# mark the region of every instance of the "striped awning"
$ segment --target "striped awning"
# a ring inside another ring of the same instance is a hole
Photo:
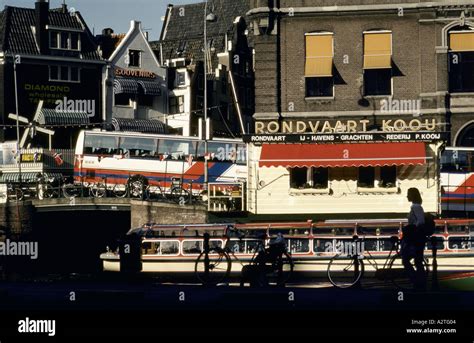
[[[139,132],[144,133],[149,133],[162,134],[166,133],[166,125],[162,122],[158,120],[131,119],[123,118],[112,118],[112,124],[115,131]]]
[[[64,176],[60,173],[49,173],[27,172],[22,172],[21,174],[21,178],[22,182],[28,183],[32,183],[37,182],[38,178],[38,174],[42,174],[43,175],[45,179],[56,178],[61,178]],[[18,172],[11,172],[7,173],[3,173],[0,177],[0,183],[18,183],[20,179],[20,173]]]
[[[114,94],[138,94],[139,84],[137,80],[132,79],[120,78],[116,78],[114,81]]]
[[[90,125],[90,118],[87,112],[58,111],[53,109],[47,109],[43,108],[38,118],[38,123],[41,125]]]
[[[147,81],[141,80],[137,83],[142,87],[144,95],[160,96],[161,94],[160,84],[157,82],[151,81]]]

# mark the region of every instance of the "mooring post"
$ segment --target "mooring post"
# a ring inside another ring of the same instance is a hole
[[[204,261],[205,267],[205,279],[208,280],[209,278],[209,268],[210,262],[209,258],[210,244],[210,237],[209,233],[206,232],[204,235],[204,249],[205,257]]]

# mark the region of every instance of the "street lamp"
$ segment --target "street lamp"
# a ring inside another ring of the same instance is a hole
[[[19,179],[20,189],[22,185],[22,180],[21,159],[20,141],[19,122],[19,115],[20,117],[19,110],[18,99],[17,78],[17,64],[20,63],[20,56],[18,56],[12,55],[13,59],[14,71],[14,81],[15,93],[16,119],[16,123],[17,145],[17,153],[19,158],[18,162],[19,172]]]
[[[208,49],[207,40],[207,21],[212,22],[216,20],[216,16],[213,12],[208,13],[208,0],[206,0],[205,4],[204,19],[204,106],[204,110],[205,134],[204,140],[205,148],[205,159],[204,178],[205,188],[209,193],[208,186],[209,179],[208,176],[208,140],[210,137],[210,126],[208,122],[207,85],[207,75],[208,71],[207,64]]]

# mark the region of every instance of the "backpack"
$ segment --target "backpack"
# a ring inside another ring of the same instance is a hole
[[[421,232],[427,237],[431,237],[435,232],[435,226],[436,228],[435,221],[435,217],[431,214],[426,212],[424,216],[425,222],[424,224],[420,226]]]

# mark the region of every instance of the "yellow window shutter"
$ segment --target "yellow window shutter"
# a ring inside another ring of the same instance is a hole
[[[474,32],[451,32],[450,35],[450,50],[454,52],[465,52],[474,51]]]
[[[333,55],[333,34],[317,34],[315,35],[306,35],[306,50],[305,77],[332,77]]]
[[[364,33],[364,69],[387,69],[391,68],[392,44],[392,33]]]

